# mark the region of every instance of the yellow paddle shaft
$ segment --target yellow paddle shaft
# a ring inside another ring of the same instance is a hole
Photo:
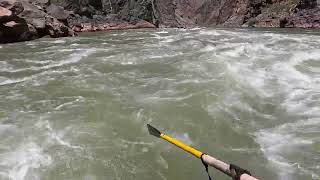
[[[173,144],[187,152],[188,152],[198,158],[201,158],[201,156],[203,153],[187,145],[186,145],[183,143],[162,133],[161,132],[160,137]]]

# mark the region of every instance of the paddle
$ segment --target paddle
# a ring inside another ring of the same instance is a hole
[[[156,137],[161,138],[173,144],[187,152],[202,160],[202,161],[205,165],[209,165],[217,169],[236,180],[258,180],[254,177],[252,175],[251,177],[249,172],[237,166],[232,164],[228,164],[213,157],[203,153],[177,140],[166,135],[155,128],[149,124],[147,124],[147,127],[150,134]]]

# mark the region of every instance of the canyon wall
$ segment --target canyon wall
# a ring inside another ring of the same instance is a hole
[[[203,27],[285,27],[308,28],[320,28],[320,10],[317,0],[0,0],[0,43],[12,42],[30,40],[45,36],[55,37],[72,36],[76,35],[75,32],[81,32],[102,31],[118,29],[147,28],[164,27],[179,27],[184,28],[200,26]]]

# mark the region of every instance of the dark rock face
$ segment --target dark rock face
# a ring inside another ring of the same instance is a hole
[[[39,37],[50,35],[50,37],[60,37],[73,36],[75,35],[73,31],[63,23],[54,17],[46,13],[44,8],[40,6],[37,6],[33,4],[27,2],[23,2],[24,10],[19,16],[23,18],[27,21],[27,23],[35,27],[38,33]],[[63,13],[62,16],[57,16],[62,18],[64,14]]]
[[[67,3],[65,3],[65,8],[71,11],[76,12],[73,17],[68,18],[68,24],[75,32],[102,31],[120,29],[145,28],[153,28],[157,27],[153,23],[154,20],[152,4],[151,0],[82,0],[78,1],[72,0],[67,0]]]
[[[139,28],[172,27],[216,26],[231,27],[285,27],[316,28],[320,28],[320,11],[316,0],[0,0],[0,42],[11,42],[29,40],[49,35],[52,37],[73,36],[74,32],[103,31],[107,30]]]
[[[37,33],[35,29],[31,26],[22,18],[18,16],[24,9],[21,3],[16,2],[12,2],[0,1],[0,43],[5,43],[35,39],[37,35]]]
[[[317,22],[319,18],[317,15],[317,0],[53,0],[51,1],[62,6],[78,15],[72,18],[71,23],[78,22],[73,25],[91,23],[92,26],[99,26],[109,21],[120,23],[125,22],[130,24],[134,24],[142,20],[152,23],[157,27],[182,27],[205,26],[244,27],[242,26],[263,27],[317,27]],[[310,23],[306,18],[312,19]]]
[[[52,37],[56,37],[75,36],[74,32],[68,27],[64,24],[52,16],[44,12],[44,9],[40,6],[33,4],[23,0],[0,0],[0,9],[2,13],[0,15],[0,42],[5,43],[23,41],[30,40],[49,35]],[[63,17],[63,15],[60,11],[59,17]]]
[[[265,6],[261,6],[261,12],[259,15],[251,17],[249,20],[252,24],[246,23],[246,25],[255,27],[289,27],[312,28],[318,28],[319,24],[320,17],[318,13],[320,8],[317,8],[317,4],[316,0],[275,0]]]
[[[265,27],[318,27],[317,22],[320,18],[320,17],[317,13],[317,0],[154,0],[154,13],[162,27],[191,27],[195,25],[204,26],[213,26],[236,27],[242,26]],[[282,21],[286,19],[291,20],[287,22]]]
[[[59,20],[59,21],[66,22],[67,24],[67,20],[70,15],[71,12],[65,11],[63,7],[55,5],[56,4],[50,4],[49,6],[45,8],[46,12],[46,13],[55,18]]]
[[[242,25],[244,21],[245,16],[248,12],[248,5],[249,1],[245,0],[240,1],[230,0],[179,0],[175,1],[171,0],[154,0],[155,8],[155,12],[156,16],[159,20],[160,26],[169,27],[175,26],[186,27],[197,25],[204,26],[215,26],[220,25],[224,23],[229,26],[235,26]]]
[[[314,8],[316,9],[303,10],[287,18],[285,22],[285,27],[304,28],[320,28],[320,8]]]
[[[153,22],[153,15],[152,0],[66,0],[61,3],[57,3],[63,6],[67,9],[72,11],[76,14],[81,16],[85,16],[90,19],[90,17],[94,19],[93,15],[102,15],[106,16],[111,15],[117,15],[119,19],[122,19],[128,22],[132,21],[141,20],[145,20],[149,22]]]

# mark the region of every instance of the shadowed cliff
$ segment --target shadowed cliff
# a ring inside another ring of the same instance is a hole
[[[0,42],[12,42],[29,40],[45,36],[55,37],[68,36],[72,36],[77,32],[104,31],[118,29],[148,28],[163,27],[192,27],[199,26],[210,27],[214,26],[223,27],[287,27],[310,28],[320,28],[320,9],[317,4],[317,0],[0,0]]]

